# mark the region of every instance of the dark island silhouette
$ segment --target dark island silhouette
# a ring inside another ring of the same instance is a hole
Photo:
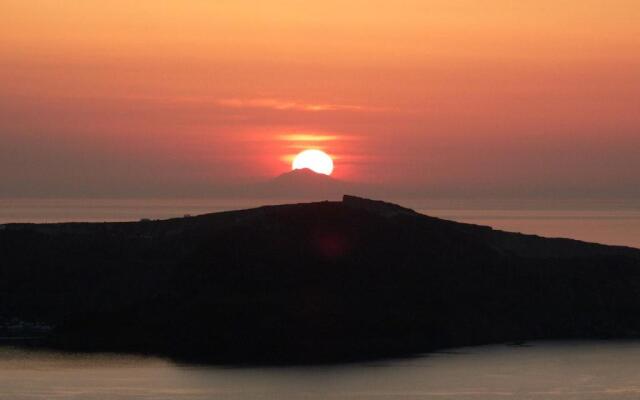
[[[498,231],[487,227],[453,222],[427,216],[393,204],[344,195],[343,200],[273,206],[174,219],[120,223],[9,224],[0,226],[0,336],[28,336],[40,338],[31,345],[83,351],[110,351],[160,354],[178,359],[220,363],[319,363],[416,354],[447,347],[539,339],[640,337],[640,250]]]

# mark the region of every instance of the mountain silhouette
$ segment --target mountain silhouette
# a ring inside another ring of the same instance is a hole
[[[85,351],[121,351],[158,354],[178,359],[222,363],[316,363],[415,354],[446,347],[538,339],[640,337],[640,250],[498,231],[486,226],[458,223],[423,215],[398,205],[345,195],[342,200],[265,207],[166,220],[114,223],[10,224],[0,226],[0,336],[41,336],[33,345]],[[325,179],[300,171],[282,180]]]
[[[282,174],[260,185],[260,189],[262,194],[272,197],[291,197],[314,198],[339,199],[350,184],[336,179],[324,174],[317,173],[307,168],[303,169],[296,169]]]
[[[296,169],[282,174],[270,180],[272,185],[284,185],[301,186],[299,187],[310,185],[335,185],[341,182],[328,175],[317,173],[307,167],[302,169]]]

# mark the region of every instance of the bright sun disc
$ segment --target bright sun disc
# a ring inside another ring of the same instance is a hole
[[[331,174],[334,168],[333,161],[329,155],[322,151],[313,149],[314,150],[305,150],[298,154],[294,159],[292,165],[292,170],[308,168],[315,172],[327,175]]]

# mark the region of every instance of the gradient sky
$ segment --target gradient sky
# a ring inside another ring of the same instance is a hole
[[[288,0],[96,1],[2,0],[0,12],[0,196],[97,196],[194,195],[217,192],[230,183],[256,182],[287,171],[293,154],[305,148],[321,148],[335,157],[335,178],[372,183],[431,196],[496,197],[640,198],[640,3],[636,0],[507,1],[503,0],[384,1]]]

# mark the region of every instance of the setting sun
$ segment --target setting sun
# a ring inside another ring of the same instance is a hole
[[[320,150],[312,149],[308,150],[305,150],[299,153],[294,159],[292,165],[292,170],[308,168],[315,172],[327,175],[331,175],[334,168],[333,160],[328,154]]]

